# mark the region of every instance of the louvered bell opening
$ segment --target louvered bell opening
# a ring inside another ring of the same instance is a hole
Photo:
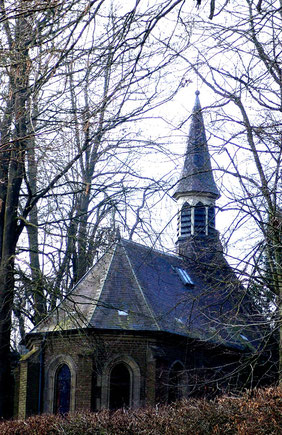
[[[209,207],[208,210],[208,232],[209,234],[213,234],[215,231],[215,208],[213,207]]]
[[[202,203],[198,203],[195,208],[194,211],[194,225],[195,235],[205,235],[206,233],[206,208]]]
[[[189,236],[191,233],[191,207],[186,203],[185,203],[182,208],[180,214],[180,222],[178,222],[178,238],[179,236],[184,237]],[[180,232],[179,230],[180,227]]]

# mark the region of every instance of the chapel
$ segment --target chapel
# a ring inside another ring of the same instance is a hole
[[[122,239],[118,233],[116,239],[107,251],[75,286],[58,306],[27,335],[25,344],[30,351],[20,360],[17,404],[15,413],[20,417],[43,412],[52,413],[65,413],[80,410],[95,410],[140,407],[172,402],[183,397],[204,395],[211,396],[239,385],[248,378],[248,362],[261,346],[262,339],[258,329],[254,327],[256,314],[251,300],[225,259],[215,221],[216,202],[220,195],[214,179],[199,96],[197,91],[189,131],[183,169],[173,195],[178,209],[178,218],[175,253],[166,253],[130,240]]]

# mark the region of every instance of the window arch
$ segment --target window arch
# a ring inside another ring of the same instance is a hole
[[[102,409],[109,408],[114,409],[125,406],[131,408],[140,406],[140,384],[141,378],[139,366],[137,364],[130,356],[124,355],[115,358],[105,366],[101,376],[98,377],[97,382],[97,388],[101,387],[101,400],[96,403],[96,409]]]
[[[71,382],[71,373],[69,368],[67,364],[62,364],[57,370],[55,375],[54,392],[54,410],[53,408],[54,413],[58,413],[63,414],[70,412],[70,404]]]
[[[67,355],[58,355],[52,359],[46,368],[44,395],[44,412],[50,413],[57,412],[63,413],[68,412],[73,412],[75,409],[75,397],[76,375],[76,366],[72,358]]]
[[[130,406],[131,386],[131,374],[128,368],[125,364],[121,362],[115,365],[112,369],[110,373],[110,380],[109,403],[109,409],[115,409],[122,408]]]
[[[187,389],[187,376],[185,372],[183,364],[181,362],[177,361],[172,366],[169,372],[168,381],[168,403],[171,403],[181,399],[183,397],[185,397]]]

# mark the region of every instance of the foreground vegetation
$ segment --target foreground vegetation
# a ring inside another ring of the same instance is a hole
[[[83,434],[100,434],[109,435],[130,434],[134,435],[139,434],[151,435],[156,434],[238,434],[243,435],[280,434],[282,430],[282,388],[270,388],[262,390],[258,390],[254,392],[247,392],[237,397],[224,396],[215,400],[210,401],[202,399],[192,399],[169,406],[163,406],[132,411],[119,410],[115,412],[103,411],[96,413],[85,412],[75,413],[67,416],[49,415],[35,416],[24,420],[0,422],[0,431],[1,435],[70,434],[76,435]]]

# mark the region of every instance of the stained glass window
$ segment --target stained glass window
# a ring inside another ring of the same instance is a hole
[[[70,410],[70,402],[71,380],[71,373],[69,368],[67,364],[62,364],[58,369],[56,373],[55,380],[54,408],[54,412],[62,414],[68,413]]]

